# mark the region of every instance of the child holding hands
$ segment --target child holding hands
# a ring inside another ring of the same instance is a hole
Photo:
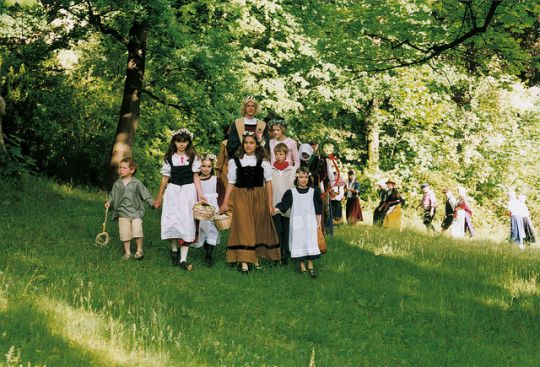
[[[193,216],[193,207],[198,197],[201,201],[207,202],[202,192],[198,173],[201,167],[201,163],[193,145],[193,135],[188,129],[182,128],[172,133],[172,138],[164,158],[164,162],[161,170],[162,178],[160,187],[155,204],[156,208],[160,207],[163,200],[163,207],[161,221],[161,238],[171,242],[171,257],[173,266],[178,265],[183,269],[190,271],[193,266],[187,262],[189,246],[195,239],[196,231],[195,220]]]
[[[276,209],[284,213],[291,208],[290,219],[289,243],[292,260],[299,261],[299,264],[301,273],[308,271],[312,278],[316,278],[316,272],[313,265],[313,260],[319,258],[321,254],[318,246],[317,237],[317,232],[321,227],[322,203],[321,195],[319,189],[311,187],[311,179],[309,169],[302,166],[296,170],[295,188],[286,191],[281,202],[276,205]],[[306,269],[306,260],[307,262],[307,271]]]
[[[125,158],[120,162],[119,169],[119,178],[114,184],[108,200],[104,206],[113,209],[112,220],[118,219],[120,240],[123,241],[125,253],[123,257],[124,260],[131,258],[131,241],[134,237],[137,247],[134,258],[138,260],[143,259],[143,234],[142,219],[145,211],[144,204],[145,202],[152,207],[155,204],[149,191],[139,180],[134,177],[137,167],[136,162],[131,158]]]
[[[199,178],[201,183],[201,189],[209,204],[213,206],[216,212],[219,213],[218,198],[222,196],[223,193],[218,178],[214,173],[214,163],[216,159],[215,155],[211,154],[206,154],[201,157],[201,169],[199,174]],[[198,230],[199,228],[198,242],[193,244],[192,247],[198,248],[203,247],[205,251],[205,257],[204,259],[207,266],[213,266],[214,262],[212,255],[215,247],[219,241],[219,233],[213,221],[209,220],[200,220]]]
[[[249,271],[248,264],[253,264],[256,269],[260,268],[258,259],[263,258],[274,260],[280,260],[280,253],[279,242],[271,216],[274,211],[272,199],[272,175],[270,163],[266,159],[264,151],[260,141],[255,133],[246,131],[242,136],[243,140],[234,157],[229,161],[228,184],[221,210],[223,212],[227,212],[230,198],[233,194],[234,210],[229,235],[226,262],[231,263],[239,263],[241,272],[245,274]]]
[[[285,192],[289,189],[294,188],[294,183],[296,171],[286,160],[287,155],[289,152],[288,146],[283,143],[278,143],[273,149],[275,161],[272,165],[272,178],[273,200],[273,206],[274,206],[281,201]],[[279,239],[281,252],[281,261],[282,265],[287,265],[290,256],[289,243],[289,212],[284,213],[275,213],[273,219]]]

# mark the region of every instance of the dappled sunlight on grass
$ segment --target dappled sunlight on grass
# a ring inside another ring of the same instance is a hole
[[[538,295],[539,293],[537,281],[538,274],[534,273],[530,277],[526,278],[520,277],[516,274],[512,274],[503,284],[513,298],[517,298],[523,296]]]
[[[98,314],[81,309],[74,308],[62,302],[45,297],[40,297],[36,303],[41,311],[49,317],[49,327],[52,334],[58,335],[83,348],[99,355],[110,364],[127,364],[139,366],[168,365],[168,355],[162,351],[158,353],[142,349],[133,349],[129,350],[126,346],[125,327],[110,317],[106,320]]]

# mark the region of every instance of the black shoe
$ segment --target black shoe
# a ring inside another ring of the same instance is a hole
[[[315,269],[309,269],[309,274],[311,278],[316,278],[317,276],[316,271],[315,273]]]
[[[192,265],[184,261],[179,263],[180,268],[185,270],[187,271],[191,271],[192,269]]]
[[[179,264],[180,254],[179,256],[179,251],[171,251],[171,256],[172,264],[173,266],[177,266]]]

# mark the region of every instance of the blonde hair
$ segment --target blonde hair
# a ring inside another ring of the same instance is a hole
[[[249,102],[253,102],[255,105],[255,111],[254,115],[258,114],[260,111],[260,107],[259,103],[254,97],[250,96],[247,96],[242,103],[241,110],[241,115],[244,116],[245,114],[246,106]]]
[[[282,152],[286,154],[288,154],[289,150],[287,145],[283,143],[278,143],[274,148],[274,153],[278,152]]]

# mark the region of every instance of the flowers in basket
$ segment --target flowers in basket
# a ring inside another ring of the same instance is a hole
[[[212,218],[212,220],[219,231],[229,229],[232,221],[232,215],[229,213],[225,213],[221,214],[215,214]]]
[[[198,202],[194,204],[193,209],[193,214],[195,219],[200,220],[211,220],[215,213],[215,208],[211,205],[206,203],[200,202]]]

